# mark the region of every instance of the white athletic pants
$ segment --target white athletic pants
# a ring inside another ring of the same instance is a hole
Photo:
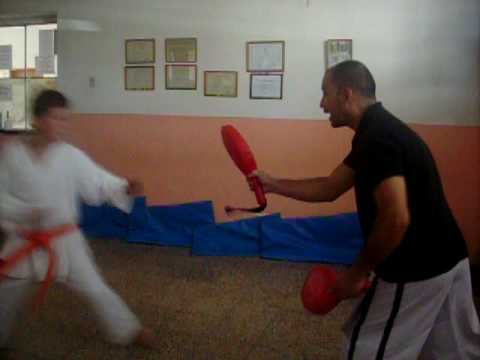
[[[83,258],[74,262],[69,277],[65,280],[60,280],[89,302],[98,318],[101,326],[111,342],[122,344],[130,343],[141,329],[141,325],[136,317],[119,297],[105,282],[97,271],[92,259],[85,252],[79,252],[78,256]],[[21,307],[29,297],[35,284],[30,280],[26,279],[3,278],[0,282],[0,348],[6,346],[14,322]]]
[[[370,289],[359,302],[344,328],[347,339],[345,349],[345,359],[365,360],[382,359],[409,360],[461,360],[480,359],[480,327],[477,313],[474,305],[471,284],[469,262],[465,259],[457,264],[453,269],[446,273],[431,279],[403,284],[391,283],[375,279]]]

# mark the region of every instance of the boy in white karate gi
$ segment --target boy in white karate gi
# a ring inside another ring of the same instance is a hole
[[[140,183],[118,178],[97,165],[82,151],[60,140],[59,136],[69,116],[68,101],[61,93],[53,90],[46,90],[39,95],[34,104],[34,135],[26,139],[9,141],[2,145],[0,156],[0,226],[5,234],[5,241],[0,250],[0,259],[5,259],[26,244],[27,240],[18,235],[18,229],[46,230],[60,226],[79,223],[79,201],[82,200],[92,205],[108,202],[126,212],[131,211],[132,197],[141,193],[142,187]],[[111,342],[126,345],[131,343],[154,348],[154,339],[150,331],[144,328],[136,317],[119,297],[105,282],[97,271],[87,242],[79,229],[74,230],[53,240],[51,245],[58,258],[55,270],[54,280],[65,284],[87,300],[97,315],[103,329]],[[0,349],[7,346],[13,324],[19,309],[28,299],[33,283],[45,280],[49,260],[46,252],[39,248],[8,272],[0,275]]]

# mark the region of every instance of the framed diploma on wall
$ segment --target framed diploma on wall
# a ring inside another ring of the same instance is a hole
[[[238,91],[238,73],[235,71],[204,71],[204,96],[231,97],[237,97]]]
[[[197,65],[177,64],[166,64],[165,67],[165,86],[167,90],[195,90],[197,87]]]
[[[169,38],[165,40],[165,61],[168,63],[195,63],[197,60],[197,38]]]
[[[283,74],[250,74],[250,99],[282,99]]]
[[[129,39],[125,41],[125,60],[126,64],[140,64],[155,63],[155,39]]]
[[[147,91],[155,89],[155,70],[154,66],[126,66],[124,72],[125,86],[125,90],[134,90]]]
[[[353,41],[350,39],[330,39],[325,42],[325,49],[326,67],[327,69],[337,64],[346,60],[351,60],[353,57]]]
[[[252,42],[247,42],[246,56],[247,66],[247,72],[284,72],[285,45],[285,41],[254,41]]]

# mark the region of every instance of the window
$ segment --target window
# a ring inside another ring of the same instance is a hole
[[[44,88],[56,88],[57,70],[57,59],[55,42],[57,23],[50,20],[43,23],[36,22],[19,25],[0,25],[0,130],[31,130],[32,116],[32,102],[37,94]]]

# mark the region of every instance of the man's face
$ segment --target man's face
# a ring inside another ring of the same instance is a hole
[[[321,100],[320,105],[324,112],[330,115],[329,119],[332,127],[336,128],[348,125],[348,118],[345,112],[345,97],[343,96],[341,91],[336,85],[331,78],[331,73],[327,71],[325,74],[322,85],[323,96]]]
[[[58,107],[54,107],[49,109],[47,113],[41,117],[35,120],[35,127],[40,133],[43,136],[50,142],[55,142],[63,138],[67,130],[68,119],[70,115],[70,111],[66,108]]]

